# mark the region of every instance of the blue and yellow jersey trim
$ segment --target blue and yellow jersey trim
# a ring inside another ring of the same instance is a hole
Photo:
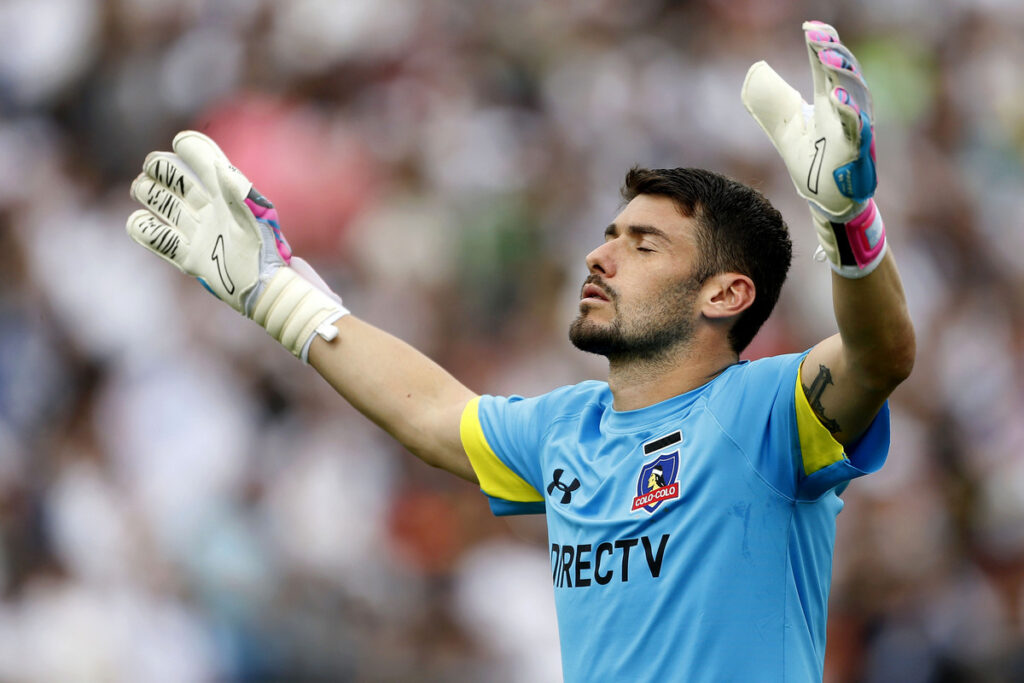
[[[463,411],[460,423],[460,435],[463,447],[477,476],[481,489],[491,500],[491,506],[495,514],[510,514],[539,512],[543,511],[544,499],[536,489],[507,466],[496,454],[488,442],[483,430],[479,414],[480,397],[476,397],[469,402]],[[512,506],[504,506],[502,502],[512,503]]]
[[[803,388],[801,380],[802,361],[796,374],[795,393],[795,411],[800,444],[803,472],[807,476],[845,459],[844,446],[838,442],[813,412]]]

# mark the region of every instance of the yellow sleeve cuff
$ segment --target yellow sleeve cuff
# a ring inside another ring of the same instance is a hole
[[[460,436],[465,451],[476,474],[482,491],[491,497],[514,502],[543,502],[542,496],[528,483],[504,464],[489,445],[483,431],[479,417],[479,396],[470,401],[463,411],[460,423]]]
[[[802,361],[796,374],[795,401],[796,416],[804,474],[808,476],[845,458],[844,448],[821,423],[810,406],[802,385],[801,379]]]

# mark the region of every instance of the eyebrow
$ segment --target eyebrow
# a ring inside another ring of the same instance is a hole
[[[627,226],[627,231],[632,235],[639,236],[648,235],[660,238],[667,242],[671,242],[669,235],[660,229],[650,225],[643,225],[636,224]],[[618,226],[613,223],[606,228],[604,233],[606,237],[618,235]]]

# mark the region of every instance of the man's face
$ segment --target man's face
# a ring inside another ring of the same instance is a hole
[[[630,202],[606,230],[604,243],[585,258],[590,273],[581,291],[580,313],[570,328],[570,340],[581,350],[607,356],[611,359],[650,359],[685,343],[692,337],[699,314],[697,303],[700,284],[692,278],[697,256],[694,219],[683,216],[670,198],[651,195],[639,195]]]

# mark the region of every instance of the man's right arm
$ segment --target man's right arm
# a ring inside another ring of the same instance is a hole
[[[433,361],[403,341],[351,315],[347,315],[334,323],[339,335],[330,342],[316,336],[309,349],[308,361],[340,395],[427,464],[444,469],[474,483],[477,479],[462,445],[460,434],[460,423],[463,409],[476,395]]]
[[[132,184],[131,195],[144,207],[129,216],[126,226],[130,238],[183,272],[196,278],[209,292],[261,326],[295,356],[310,362],[344,398],[424,461],[475,482],[476,477],[461,443],[460,431],[462,410],[475,395],[431,360],[399,340],[349,315],[342,303],[303,260],[294,257],[282,233],[275,208],[227,158],[213,140],[196,131],[182,131],[172,141],[173,152],[154,152],[146,157],[142,172]]]

